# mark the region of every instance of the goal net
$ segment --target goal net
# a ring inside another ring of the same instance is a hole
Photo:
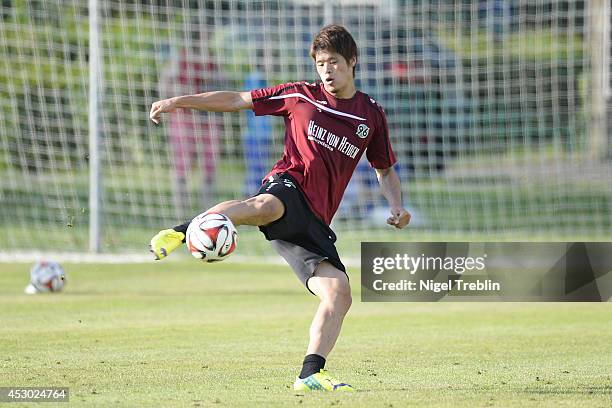
[[[610,1],[586,1],[328,0],[99,0],[101,73],[99,86],[100,238],[103,252],[145,251],[152,234],[196,215],[216,202],[245,197],[255,192],[263,176],[283,153],[283,120],[270,117],[256,118],[249,112],[223,114],[185,111],[165,115],[158,127],[147,120],[151,102],[170,96],[220,89],[245,90],[299,80],[318,80],[308,49],[314,33],[329,22],[344,24],[357,40],[360,56],[356,76],[358,88],[377,100],[386,110],[406,207],[413,213],[412,227],[398,232],[384,224],[389,209],[378,188],[374,172],[364,160],[359,165],[332,226],[338,233],[341,253],[355,254],[361,240],[606,240],[612,237],[612,165],[605,123],[610,93]],[[87,251],[90,214],[89,191],[88,69],[89,45],[88,2],[74,0],[5,0],[0,3],[0,221],[4,238],[2,250]],[[240,227],[240,253],[252,255],[267,254],[269,246],[255,228]]]

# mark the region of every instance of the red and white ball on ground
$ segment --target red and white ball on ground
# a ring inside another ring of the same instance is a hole
[[[30,271],[30,282],[25,289],[25,294],[34,294],[44,292],[58,292],[62,290],[66,282],[66,273],[60,264],[56,262],[43,260],[35,264]]]
[[[195,258],[208,262],[215,262],[224,260],[236,249],[237,241],[237,230],[229,218],[223,214],[212,212],[206,212],[199,215],[193,219],[188,227],[186,234],[186,243],[189,250]]]

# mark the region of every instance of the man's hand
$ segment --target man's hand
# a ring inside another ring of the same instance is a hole
[[[171,98],[162,100],[153,103],[150,112],[150,120],[154,122],[155,124],[159,124],[161,117],[161,113],[170,112],[175,111],[176,107],[174,98]]]
[[[387,223],[393,226],[398,229],[401,229],[408,225],[411,219],[411,214],[403,208],[400,207],[396,208],[391,208],[391,216],[387,219]]]
[[[385,169],[381,169],[375,168],[376,173],[381,189],[383,195],[387,200],[391,207],[391,215],[387,220],[387,224],[391,225],[398,229],[404,228],[410,221],[412,215],[401,206],[401,187],[399,178],[393,166]]]

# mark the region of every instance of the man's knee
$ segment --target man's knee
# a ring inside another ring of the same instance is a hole
[[[283,216],[285,210],[284,205],[280,199],[270,194],[262,194],[252,197],[243,202],[256,210],[258,215],[257,225],[267,225],[279,219]]]
[[[336,268],[327,261],[323,261],[319,266],[313,277],[308,280],[309,288],[320,298],[321,302],[327,304],[335,313],[346,314],[352,305],[352,299],[350,286],[347,275],[342,271]]]
[[[332,309],[336,313],[343,315],[347,314],[352,304],[352,297],[349,289],[343,288],[330,288],[329,292],[323,297],[321,297],[321,301],[328,304]]]
[[[334,301],[334,306],[337,311],[343,315],[347,314],[352,304],[352,297],[349,290],[348,292],[339,292],[335,294]]]

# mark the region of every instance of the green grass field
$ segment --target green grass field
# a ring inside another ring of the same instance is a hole
[[[353,394],[297,394],[290,388],[306,348],[309,322],[318,302],[305,290],[287,267],[225,263],[212,266],[189,261],[125,265],[65,264],[69,282],[63,294],[29,296],[22,294],[28,278],[28,264],[0,264],[0,386],[70,386],[70,406],[276,407],[295,406],[394,407],[414,406],[581,407],[610,407],[612,403],[612,312],[610,304],[426,303],[360,303],[358,270],[351,271],[355,301],[338,344],[326,364],[332,374],[359,389]]]

